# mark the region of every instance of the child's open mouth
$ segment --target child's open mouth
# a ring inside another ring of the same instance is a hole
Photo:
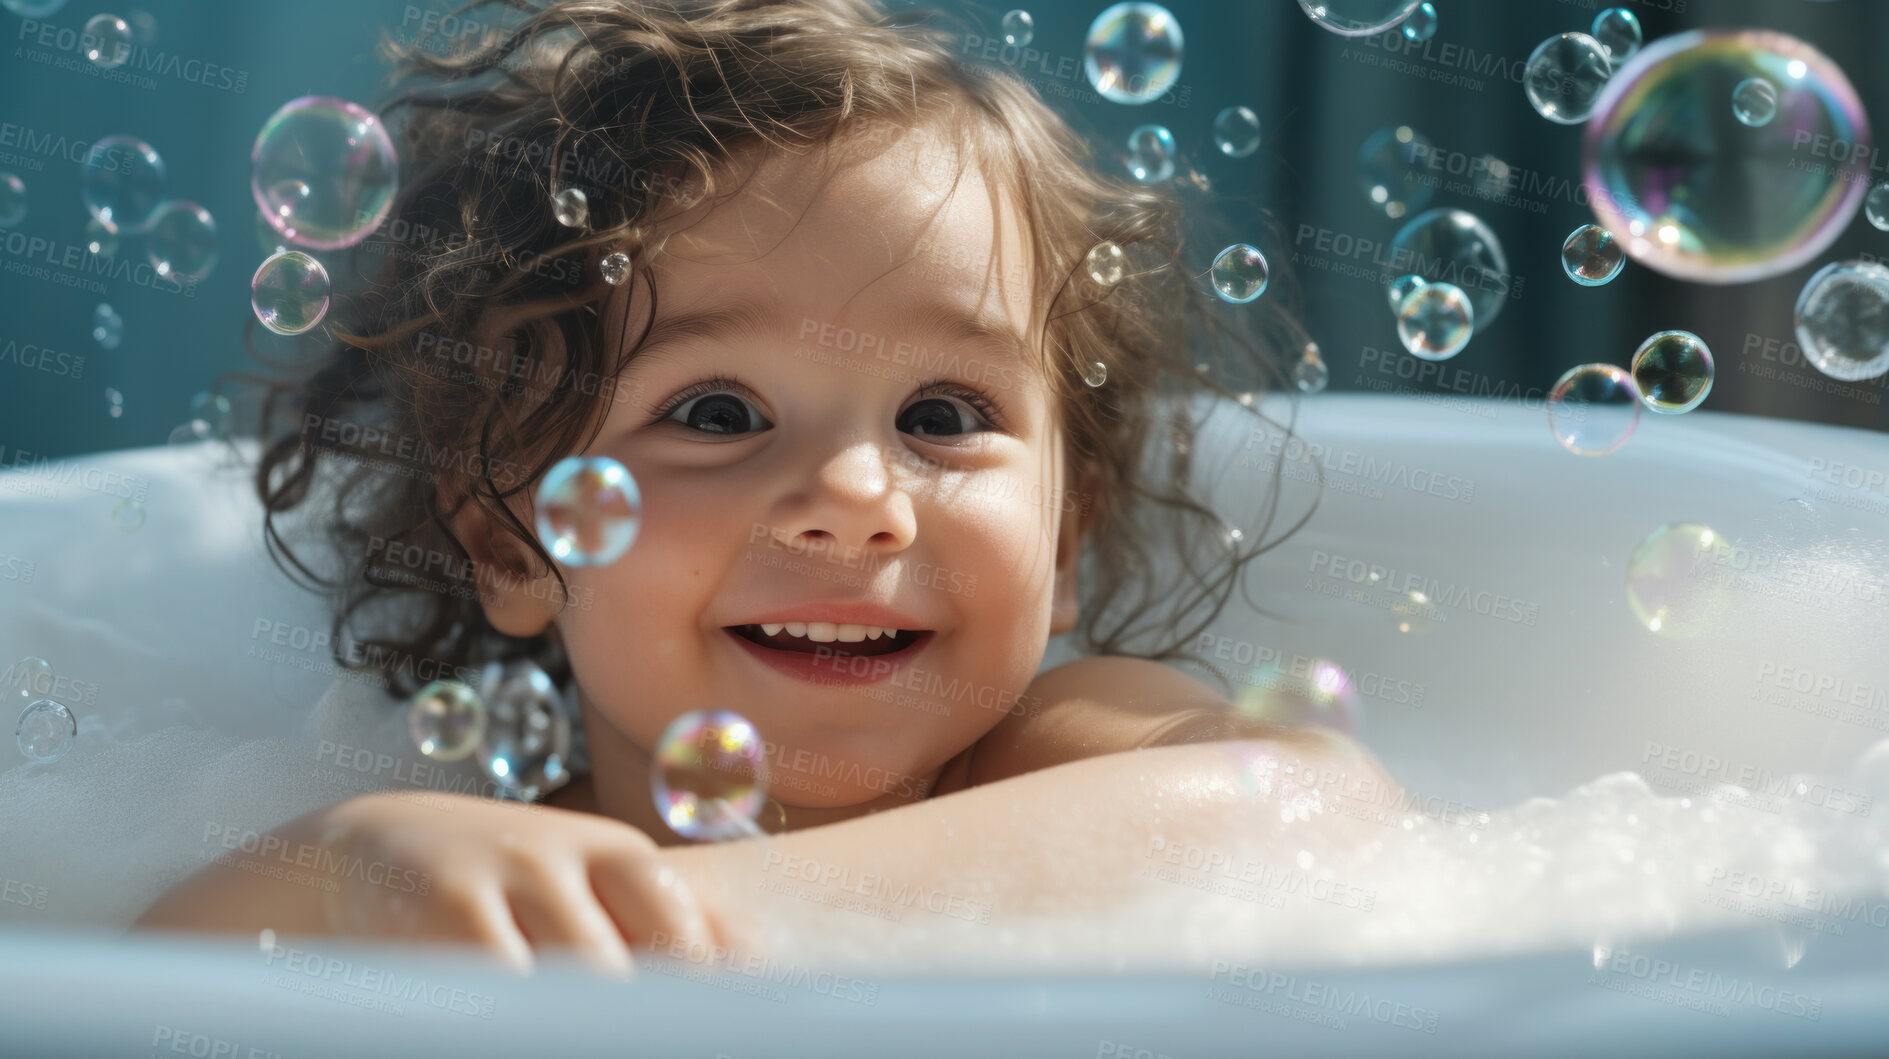
[[[723,630],[751,656],[788,675],[817,684],[859,684],[883,680],[914,658],[931,638],[931,631],[819,622],[791,622],[726,626]]]

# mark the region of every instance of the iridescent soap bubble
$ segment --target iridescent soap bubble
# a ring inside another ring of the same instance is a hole
[[[1638,424],[1642,402],[1635,383],[1628,373],[1614,365],[1596,363],[1576,366],[1564,373],[1551,391],[1546,402],[1549,421],[1556,438],[1565,449],[1578,455],[1605,455],[1617,450],[1631,437]]]
[[[629,274],[631,262],[629,256],[621,251],[615,251],[608,255],[601,261],[599,269],[601,277],[608,285],[619,286]]]
[[[1028,11],[1018,9],[1010,11],[1004,15],[1001,24],[1006,44],[1015,47],[1025,47],[1034,40],[1034,20]]]
[[[1432,3],[1422,1],[1402,23],[1400,29],[1405,38],[1414,42],[1422,42],[1430,40],[1435,34],[1438,24],[1438,14]]]
[[[1263,669],[1256,672],[1247,684],[1237,687],[1233,695],[1233,711],[1244,719],[1288,727],[1323,726],[1350,733],[1360,732],[1362,715],[1359,694],[1350,676],[1334,662],[1317,657],[1302,669],[1295,665],[1291,670]]]
[[[1211,277],[1215,291],[1223,301],[1235,304],[1249,303],[1263,294],[1269,284],[1269,267],[1265,257],[1258,249],[1246,244],[1235,244],[1226,248],[1217,255],[1211,269]]]
[[[1108,372],[1106,362],[1092,360],[1087,362],[1083,365],[1082,376],[1084,383],[1092,388],[1098,388],[1106,383]]]
[[[100,303],[94,310],[93,318],[92,337],[102,348],[110,350],[118,348],[123,338],[124,322],[121,316],[107,303]]]
[[[1626,600],[1637,622],[1648,631],[1671,638],[1688,638],[1710,629],[1724,611],[1730,587],[1729,570],[1721,560],[1729,554],[1730,546],[1710,527],[1694,523],[1674,523],[1656,528],[1640,543],[1627,561]]]
[[[1474,322],[1478,331],[1493,322],[1502,310],[1513,286],[1504,249],[1493,230],[1474,214],[1459,209],[1439,208],[1416,216],[1399,231],[1392,243],[1392,267],[1406,273],[1415,273],[1431,283],[1447,282],[1464,290],[1474,307]]]
[[[1795,330],[1803,356],[1827,376],[1847,382],[1870,380],[1889,372],[1889,268],[1873,262],[1852,261],[1827,264],[1808,281],[1795,306]]]
[[[1870,224],[1880,230],[1889,231],[1889,183],[1883,183],[1875,186],[1868,195],[1865,201],[1865,214]]]
[[[1261,128],[1259,118],[1250,108],[1243,106],[1231,106],[1222,110],[1217,116],[1213,125],[1216,144],[1225,156],[1237,158],[1248,157],[1257,151],[1261,142]]]
[[[1868,189],[1868,160],[1874,156],[1862,103],[1840,69],[1812,47],[1788,35],[1766,30],[1688,32],[1654,41],[1606,87],[1585,133],[1585,183],[1597,220],[1617,237],[1634,260],[1675,278],[1712,283],[1744,283],[1788,272],[1815,259],[1843,231]],[[1784,89],[1776,119],[1755,129],[1739,121],[1727,103],[1738,83],[1759,76]]]
[[[0,173],[0,228],[15,227],[24,220],[27,214],[28,201],[26,185],[20,177],[12,173]]]
[[[1561,257],[1566,275],[1575,282],[1584,286],[1596,286],[1606,284],[1615,278],[1624,267],[1625,253],[1608,230],[1588,223],[1574,230],[1564,243]]]
[[[1432,145],[1422,134],[1408,126],[1385,127],[1374,133],[1361,145],[1359,159],[1359,183],[1367,198],[1390,218],[1399,219],[1428,202],[1434,192],[1434,183],[1426,179],[1423,169],[1424,160],[1432,155]]]
[[[529,802],[567,781],[572,743],[572,726],[558,689],[545,671],[529,659],[489,663],[482,672],[478,692],[484,706],[485,730],[476,750],[482,767],[512,796]]]
[[[253,199],[268,222],[290,242],[303,247],[330,250],[353,246],[379,227],[391,210],[398,173],[398,160],[392,140],[378,117],[357,104],[333,97],[306,96],[283,105],[263,124],[251,152],[251,189]]]
[[[200,205],[186,200],[174,200],[165,204],[152,219],[146,244],[147,257],[160,276],[174,278],[185,283],[193,283],[207,277],[218,260],[216,226],[212,215]]]
[[[1472,301],[1461,289],[1449,282],[1427,283],[1409,294],[1398,308],[1397,325],[1400,339],[1409,352],[1422,359],[1436,361],[1449,359],[1466,347],[1474,332],[1474,309]]]
[[[1125,275],[1126,254],[1118,244],[1106,240],[1092,248],[1086,256],[1084,268],[1088,277],[1099,285],[1107,287],[1119,283]]]
[[[1631,364],[1630,372],[1647,408],[1658,413],[1677,414],[1689,411],[1701,404],[1710,392],[1714,379],[1714,362],[1706,343],[1696,335],[1682,330],[1668,330],[1651,335],[1637,350]]]
[[[1175,140],[1170,130],[1160,125],[1144,125],[1133,130],[1128,137],[1126,162],[1129,173],[1136,181],[1149,184],[1163,182],[1172,178],[1175,168],[1174,162],[1176,151]]]
[[[422,688],[411,700],[408,709],[409,730],[419,751],[432,759],[449,762],[462,760],[470,756],[483,740],[487,721],[483,702],[478,692],[464,683],[453,680],[437,680]]]
[[[127,533],[135,532],[141,528],[145,520],[146,513],[142,504],[134,498],[122,498],[114,505],[110,518],[113,526],[122,532]]]
[[[1411,293],[1427,285],[1427,281],[1417,274],[1406,274],[1391,281],[1387,288],[1388,299],[1392,313],[1398,312]]]
[[[55,673],[49,662],[37,656],[28,656],[8,667],[4,676],[6,686],[15,689],[18,695],[18,700],[28,702],[45,697],[51,693],[55,683]]]
[[[0,0],[0,6],[4,6],[9,11],[24,18],[42,19],[59,11],[65,4],[67,0]]]
[[[1606,53],[1613,68],[1617,70],[1638,52],[1643,42],[1643,33],[1640,22],[1634,13],[1626,8],[1616,7],[1601,11],[1595,18],[1591,27],[1590,34],[1601,46]]]
[[[554,217],[559,224],[566,227],[579,227],[585,224],[588,218],[588,197],[582,189],[567,187],[557,192],[552,199]]]
[[[1578,124],[1588,119],[1612,74],[1612,65],[1605,50],[1594,37],[1584,33],[1568,32],[1544,40],[1532,53],[1524,69],[1523,86],[1530,102],[1538,113],[1552,121],[1563,124]]]
[[[87,252],[98,258],[113,257],[119,248],[119,236],[116,227],[93,216],[87,222],[85,230]]]
[[[80,168],[81,197],[92,216],[109,223],[125,234],[142,234],[150,225],[153,218],[166,199],[166,167],[160,156],[149,144],[130,136],[121,134],[103,137],[93,144]]]
[[[1775,118],[1778,107],[1778,88],[1764,77],[1753,77],[1743,81],[1733,89],[1731,104],[1734,117],[1742,123],[1750,127],[1763,127]]]
[[[1146,2],[1116,3],[1098,15],[1087,31],[1084,56],[1085,71],[1091,85],[1105,98],[1117,103],[1142,105],[1162,97],[1178,80],[1182,66],[1184,39],[1178,20],[1163,6]]]
[[[258,320],[273,333],[284,335],[300,334],[318,325],[329,308],[331,292],[329,276],[319,261],[300,251],[283,251],[266,259],[252,277],[252,308]]]
[[[21,754],[32,761],[43,764],[56,763],[70,751],[78,731],[76,718],[65,705],[50,699],[40,699],[27,706],[20,716],[16,725],[16,744]]]
[[[632,545],[640,527],[640,495],[634,479],[621,463],[609,457],[571,457],[557,463],[541,482],[536,497],[536,525],[542,543],[559,562],[569,567],[603,566],[618,560]]]
[[[1344,36],[1366,36],[1390,29],[1410,15],[1420,4],[1422,0],[1299,0],[1301,7],[1314,22],[1324,28]]]
[[[1328,386],[1330,375],[1329,368],[1322,359],[1316,344],[1308,344],[1294,368],[1292,375],[1294,384],[1302,393],[1313,394],[1323,392]]]
[[[121,66],[130,58],[133,46],[133,37],[130,25],[122,18],[109,14],[98,14],[89,19],[80,38],[81,50],[87,59],[100,68],[111,69]]]
[[[769,783],[765,743],[755,727],[739,714],[728,710],[693,710],[680,715],[666,727],[659,740],[649,780],[656,811],[676,834],[698,841],[718,841],[761,833],[754,820],[766,802]]]

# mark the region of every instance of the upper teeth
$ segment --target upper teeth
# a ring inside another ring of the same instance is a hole
[[[867,625],[824,622],[789,622],[785,623],[764,623],[760,626],[765,635],[772,636],[784,630],[791,636],[804,638],[817,642],[856,642],[894,636],[898,633],[899,629]]]

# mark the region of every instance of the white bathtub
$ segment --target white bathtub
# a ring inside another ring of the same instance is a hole
[[[1606,458],[1578,458],[1556,447],[1541,409],[1513,403],[1331,395],[1305,401],[1297,429],[1321,450],[1331,478],[1314,522],[1257,564],[1250,594],[1279,618],[1229,611],[1201,645],[1237,674],[1263,679],[1265,658],[1329,657],[1362,686],[1363,738],[1404,785],[1475,810],[1561,793],[1609,772],[1634,771],[1675,795],[1714,778],[1698,761],[1767,776],[1841,772],[1883,733],[1874,707],[1827,699],[1889,686],[1888,446],[1880,435],[1703,412],[1647,418],[1626,448]],[[1237,985],[1228,970],[1103,978],[1076,967],[1051,976],[904,976],[894,966],[851,968],[851,1001],[815,980],[760,999],[731,989],[757,980],[701,984],[650,971],[629,987],[550,970],[521,982],[457,961],[325,944],[318,974],[266,957],[257,946],[117,937],[137,903],[98,877],[124,868],[97,806],[49,807],[44,799],[12,817],[0,849],[45,848],[48,834],[85,834],[60,856],[24,863],[5,853],[5,875],[42,889],[41,907],[0,900],[0,1051],[39,1055],[281,1054],[1026,1055],[1185,1057],[1214,1055],[1881,1054],[1889,1046],[1889,930],[1868,922],[1781,951],[1777,925],[1750,918],[1749,929],[1634,941],[1630,951],[1558,944],[1528,954],[1349,969],[1257,951]],[[204,473],[206,454],[158,449],[113,453],[0,478],[7,555],[32,570],[1,585],[0,643],[94,686],[74,769],[109,736],[128,741],[184,717],[234,741],[290,733],[328,677],[250,650],[282,628],[326,629],[325,618],[267,565],[241,469]],[[1683,642],[1650,634],[1623,598],[1626,559],[1651,529],[1668,522],[1706,523],[1731,540],[1730,573],[1774,572],[1734,585],[1719,634]],[[1264,468],[1239,465],[1269,448],[1240,408],[1225,405],[1202,447],[1218,462],[1230,519]],[[1397,631],[1366,573],[1372,565],[1430,586],[1443,616],[1422,636]],[[364,976],[416,973],[448,989],[388,1012]],[[55,766],[17,766],[0,777],[12,805],[56,787]],[[141,482],[147,520],[134,534],[110,526],[123,482]],[[244,819],[269,827],[300,808],[257,797]],[[1806,597],[1794,570],[1842,572]],[[1779,518],[1791,498],[1811,499],[1821,519]],[[1705,981],[1734,1001],[1704,1011]],[[1338,1021],[1329,1003],[1371,1002]],[[1811,694],[1789,688],[1809,673]]]

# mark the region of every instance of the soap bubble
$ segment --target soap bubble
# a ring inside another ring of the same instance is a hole
[[[1474,308],[1474,322],[1479,331],[1498,317],[1510,292],[1512,283],[1505,253],[1495,233],[1476,215],[1459,209],[1439,208],[1415,217],[1400,230],[1392,242],[1392,259],[1401,270],[1419,275],[1431,283],[1442,281],[1455,285],[1467,293]]]
[[[1160,125],[1143,125],[1132,131],[1127,140],[1127,165],[1129,173],[1136,181],[1147,184],[1158,183],[1171,179],[1174,173],[1175,141],[1171,131]]]
[[[1629,439],[1638,425],[1642,401],[1632,377],[1615,365],[1595,363],[1576,366],[1564,373],[1549,394],[1547,408],[1550,425],[1558,441],[1569,451],[1578,455],[1605,455],[1617,450]]]
[[[202,280],[212,271],[218,259],[215,222],[210,213],[198,204],[185,200],[174,200],[165,204],[152,219],[146,244],[147,257],[160,276],[175,278],[187,284]]]
[[[29,702],[50,694],[55,683],[55,675],[52,666],[45,659],[35,656],[29,656],[9,666],[4,675],[5,684],[18,692],[19,700]]]
[[[1084,383],[1092,388],[1098,388],[1105,384],[1107,379],[1107,365],[1101,361],[1089,361],[1083,367],[1082,376]]]
[[[633,543],[640,527],[640,495],[634,479],[621,463],[609,457],[571,457],[557,463],[541,482],[536,496],[537,528],[541,541],[556,559],[568,567],[604,566],[619,559]]]
[[[1085,273],[1096,283],[1103,286],[1112,286],[1121,281],[1125,273],[1126,254],[1121,247],[1113,242],[1105,241],[1092,248],[1085,258]]]
[[[1776,116],[1778,105],[1778,90],[1771,82],[1761,77],[1754,77],[1745,80],[1735,87],[1732,96],[1733,115],[1742,123],[1751,127],[1761,127],[1769,123]]]
[[[87,59],[102,69],[112,69],[123,65],[130,57],[133,45],[131,28],[125,20],[115,15],[99,14],[87,21],[80,39],[81,47]]]
[[[570,227],[579,227],[585,224],[588,218],[588,199],[586,193],[578,188],[564,188],[555,194],[552,201],[554,217],[561,226]]]
[[[1410,15],[1422,0],[1299,0],[1301,7],[1315,23],[1335,33],[1346,36],[1368,36],[1391,28]]]
[[[331,97],[305,96],[283,105],[264,124],[252,149],[251,192],[266,220],[292,244],[317,249],[341,249],[360,242],[382,223],[392,208],[399,162],[391,139],[379,119],[358,104]]]
[[[1472,301],[1461,289],[1450,283],[1428,283],[1409,294],[1398,309],[1397,325],[1400,338],[1408,352],[1424,360],[1439,361],[1453,357],[1466,347],[1474,332],[1474,309]]]
[[[1883,183],[1875,186],[1868,195],[1865,201],[1865,213],[1868,220],[1872,225],[1880,230],[1889,231],[1889,183]]]
[[[1024,47],[1029,45],[1034,37],[1034,19],[1028,12],[1023,10],[1013,10],[1004,15],[1001,23],[1006,44],[1015,47]]]
[[[1330,373],[1315,344],[1308,344],[1293,370],[1293,381],[1300,391],[1309,394],[1316,394],[1325,390],[1329,382]]]
[[[65,705],[50,699],[41,699],[27,706],[20,716],[16,726],[16,744],[21,754],[36,763],[47,764],[58,762],[70,751],[78,731],[76,718]]]
[[[1361,144],[1359,160],[1359,183],[1367,198],[1390,218],[1398,219],[1428,202],[1434,192],[1434,184],[1424,179],[1422,160],[1431,154],[1432,145],[1422,134],[1407,126],[1383,127]]]
[[[88,151],[80,172],[81,197],[93,216],[111,224],[122,234],[140,234],[148,228],[166,197],[166,167],[158,153],[149,145],[131,136],[119,134],[100,138]]]
[[[629,274],[631,262],[629,256],[620,250],[606,256],[600,264],[600,275],[608,285],[619,286]]]
[[[664,728],[649,777],[656,811],[676,834],[698,841],[718,841],[754,834],[760,829],[753,821],[766,802],[769,779],[764,741],[751,722],[730,710],[691,710],[679,716]]]
[[[1870,380],[1889,372],[1889,268],[1873,262],[1853,261],[1829,264],[1814,275],[1802,290],[1795,309],[1795,331],[1805,358],[1829,377],[1847,382]]]
[[[1562,251],[1562,261],[1566,275],[1576,283],[1586,286],[1596,286],[1606,284],[1615,278],[1624,267],[1625,254],[1610,232],[1596,225],[1588,224],[1575,229],[1565,241]]]
[[[1427,281],[1415,274],[1406,274],[1391,281],[1387,288],[1388,300],[1393,313],[1399,312],[1405,300],[1415,291],[1427,285]]]
[[[135,532],[142,527],[147,515],[142,504],[134,498],[122,498],[115,504],[111,513],[111,521],[114,527],[125,533]]]
[[[1703,402],[1711,390],[1714,379],[1714,362],[1708,347],[1698,336],[1684,330],[1668,330],[1651,335],[1637,350],[1631,364],[1630,372],[1647,408],[1658,413],[1677,414],[1689,411]]]
[[[510,794],[528,802],[560,785],[566,778],[572,743],[572,725],[563,708],[557,688],[542,668],[528,660],[489,663],[482,672],[479,690],[484,706],[485,730],[476,750],[482,767]]]
[[[1607,55],[1613,69],[1618,69],[1638,52],[1643,42],[1643,32],[1638,18],[1629,9],[1617,7],[1601,11],[1593,21],[1590,34],[1601,46]]]
[[[1226,248],[1218,254],[1211,268],[1212,283],[1222,301],[1236,304],[1250,303],[1264,293],[1269,282],[1269,266],[1264,256],[1258,249],[1246,244],[1236,244]]]
[[[67,0],[0,0],[0,6],[4,6],[9,11],[23,18],[42,19],[59,11]]]
[[[1718,570],[1720,554],[1730,548],[1709,526],[1691,523],[1665,524],[1651,532],[1633,552],[1626,567],[1626,599],[1634,616],[1648,631],[1671,638],[1688,638],[1708,629],[1725,608],[1727,585]]]
[[[1253,682],[1238,687],[1232,700],[1235,713],[1248,720],[1289,727],[1322,726],[1350,733],[1360,732],[1362,715],[1359,694],[1350,676],[1336,663],[1322,658],[1313,659],[1302,674],[1296,664],[1291,671],[1262,671],[1252,678]]]
[[[1171,12],[1158,4],[1145,2],[1116,3],[1099,14],[1088,29],[1085,46],[1085,71],[1092,86],[1105,98],[1117,103],[1143,105],[1162,97],[1177,81],[1182,67],[1184,41],[1180,25]]]
[[[12,173],[0,173],[0,228],[14,227],[23,221],[27,213],[28,202],[26,185],[20,177]]]
[[[484,738],[487,720],[483,703],[477,691],[462,682],[451,680],[436,680],[420,690],[409,703],[408,714],[409,730],[419,751],[431,759],[447,762],[459,761],[471,756]]]
[[[1535,110],[1544,117],[1561,124],[1580,124],[1590,116],[1612,73],[1612,66],[1606,52],[1595,38],[1585,33],[1570,32],[1546,39],[1532,53],[1524,70],[1524,89]]]
[[[252,307],[258,320],[273,333],[284,335],[301,334],[316,326],[324,317],[330,302],[330,279],[320,262],[300,251],[284,251],[265,259],[252,278]]]
[[[200,433],[209,438],[224,438],[230,434],[232,415],[232,405],[225,395],[206,392],[199,392],[192,397],[189,407],[190,422],[201,425]]]
[[[95,307],[93,318],[92,337],[103,348],[109,350],[118,348],[122,341],[124,325],[122,317],[107,303],[101,303]]]
[[[119,238],[116,227],[93,216],[87,222],[85,229],[87,251],[96,257],[105,258],[114,256],[119,248]]]
[[[112,418],[121,418],[123,414],[123,394],[114,387],[106,387],[105,392],[108,408],[108,415]]]
[[[1405,19],[1400,28],[1403,36],[1412,42],[1424,42],[1430,40],[1435,34],[1438,24],[1438,14],[1432,3],[1423,2]]]
[[[1867,190],[1867,159],[1874,157],[1862,104],[1841,70],[1809,45],[1779,32],[1750,30],[1689,32],[1653,42],[1605,90],[1586,133],[1585,180],[1598,221],[1622,241],[1628,254],[1642,264],[1676,278],[1712,283],[1744,283],[1788,272],[1813,260],[1842,232]],[[1739,121],[1726,103],[1735,86],[1754,76],[1787,88],[1777,119],[1755,130]]]
[[[1222,110],[1217,116],[1213,125],[1216,143],[1224,155],[1236,158],[1248,157],[1257,151],[1261,142],[1261,130],[1259,118],[1250,108],[1243,106],[1231,106]]]

